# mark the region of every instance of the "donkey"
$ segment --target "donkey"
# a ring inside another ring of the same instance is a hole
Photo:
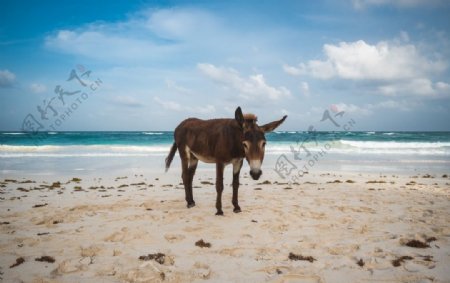
[[[243,115],[240,106],[235,110],[235,119],[220,119],[202,120],[195,118],[189,118],[181,122],[174,131],[174,142],[165,161],[166,171],[168,170],[176,152],[178,150],[181,159],[182,169],[182,178],[185,190],[185,198],[188,208],[195,206],[195,202],[193,198],[192,185],[193,179],[197,166],[199,160],[208,163],[216,163],[216,188],[217,194],[216,203],[217,215],[223,215],[222,207],[223,177],[224,167],[231,163],[233,166],[233,179],[232,183],[233,191],[232,202],[235,214],[242,211],[238,203],[239,176],[244,157],[250,165],[250,175],[254,180],[258,180],[262,173],[261,168],[264,156],[266,141],[264,134],[273,130],[283,123],[287,116],[285,116],[280,120],[276,121],[260,126],[256,125],[257,119],[256,115],[248,114]]]

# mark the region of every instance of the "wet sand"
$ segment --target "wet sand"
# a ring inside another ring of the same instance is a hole
[[[231,172],[227,171],[223,196],[224,216],[215,216],[215,203],[214,172],[210,170],[198,170],[194,180],[194,196],[197,206],[187,210],[179,169],[174,167],[168,174],[106,175],[96,179],[90,176],[0,178],[0,279],[6,282],[198,282],[206,280],[215,282],[450,282],[450,177],[431,173],[395,175],[314,172],[305,176],[299,183],[287,184],[274,173],[267,172],[257,181],[251,180],[246,173],[241,176],[240,199],[242,213],[234,214],[231,202]]]

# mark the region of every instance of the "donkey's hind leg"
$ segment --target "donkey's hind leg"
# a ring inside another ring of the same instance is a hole
[[[189,167],[189,152],[187,152],[185,148],[179,147],[179,152],[181,160],[182,168],[182,178],[185,190],[185,199],[187,203],[187,207],[190,208],[196,205],[192,198],[192,188],[191,184],[192,184],[191,180],[192,180]]]
[[[190,153],[189,165],[188,169],[188,173],[189,175],[187,196],[189,200],[188,202],[188,206],[189,208],[189,203],[193,205],[191,206],[195,206],[195,202],[193,198],[193,178],[195,174],[196,169],[198,164],[198,159],[196,158],[191,154]]]

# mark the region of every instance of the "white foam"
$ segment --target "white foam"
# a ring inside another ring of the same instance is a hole
[[[383,141],[355,141],[341,140],[340,142],[344,145],[346,145],[357,148],[374,149],[402,149],[400,148],[409,149],[416,149],[437,148],[450,147],[450,142],[405,142]]]
[[[146,146],[109,145],[79,145],[59,146],[53,145],[31,146],[0,145],[0,157],[6,158],[17,157],[103,157],[114,156],[118,157],[123,156],[144,156],[166,154],[170,151],[170,145]]]

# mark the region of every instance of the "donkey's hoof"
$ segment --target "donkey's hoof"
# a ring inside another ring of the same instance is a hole
[[[215,215],[223,216],[224,215],[223,211],[217,211]]]
[[[236,213],[240,213],[241,212],[241,208],[239,207],[235,208],[234,208],[233,212]]]
[[[191,202],[193,203],[188,203],[187,206],[187,208],[191,208],[195,206],[195,202]]]

